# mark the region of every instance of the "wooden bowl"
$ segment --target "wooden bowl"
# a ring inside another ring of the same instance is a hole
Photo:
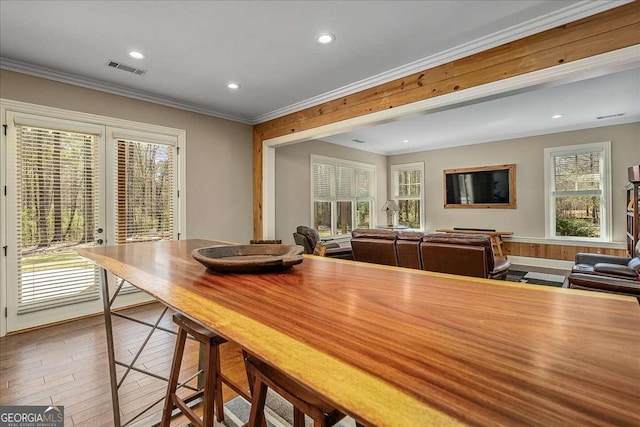
[[[257,245],[219,245],[195,249],[192,253],[193,258],[206,267],[209,272],[237,273],[259,273],[285,270],[303,261],[302,255],[304,248],[298,245],[268,244],[261,244]]]

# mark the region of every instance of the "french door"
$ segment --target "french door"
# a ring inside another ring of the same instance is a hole
[[[76,249],[104,245],[177,238],[177,229],[174,225],[176,205],[176,138],[143,132],[7,111],[7,192],[6,215],[7,254],[6,302],[7,332],[19,330],[100,312],[102,308],[99,271],[95,266],[77,255]],[[120,304],[139,302],[147,298],[131,287],[124,286],[126,297]]]

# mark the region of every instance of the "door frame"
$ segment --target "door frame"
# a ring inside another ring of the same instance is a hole
[[[186,236],[186,130],[86,113],[0,98],[0,116],[3,125],[7,124],[7,112],[28,114],[54,119],[58,119],[109,127],[125,129],[135,132],[143,132],[176,137],[178,150],[177,163],[178,170],[176,187],[179,194],[177,201],[176,227],[180,236]],[[4,130],[0,134],[0,257],[0,337],[7,335],[7,317],[6,319],[8,297],[7,292],[7,257],[4,253],[4,247],[8,245],[7,225],[7,197],[4,190],[8,184],[7,152],[8,138]],[[142,302],[146,299],[145,295],[132,294],[120,304],[128,305]],[[110,288],[114,281],[110,279]]]

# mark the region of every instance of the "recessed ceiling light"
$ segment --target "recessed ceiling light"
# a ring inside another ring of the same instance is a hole
[[[329,33],[324,33],[322,34],[321,34],[316,37],[316,41],[321,44],[327,44],[331,43],[335,41],[335,37],[333,34]]]
[[[556,114],[551,117],[553,119],[557,119],[562,118],[565,116],[562,114]]]
[[[133,50],[131,51],[129,51],[129,56],[136,59],[144,59],[146,55],[139,51]]]
[[[241,86],[237,83],[231,82],[227,84],[227,87],[230,89],[239,89]]]
[[[401,142],[406,143],[410,142],[409,141],[408,139],[405,139]]]

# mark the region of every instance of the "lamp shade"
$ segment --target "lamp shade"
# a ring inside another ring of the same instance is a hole
[[[383,206],[381,210],[383,211],[390,212],[396,212],[400,210],[398,205],[396,201],[394,200],[387,200]]]

